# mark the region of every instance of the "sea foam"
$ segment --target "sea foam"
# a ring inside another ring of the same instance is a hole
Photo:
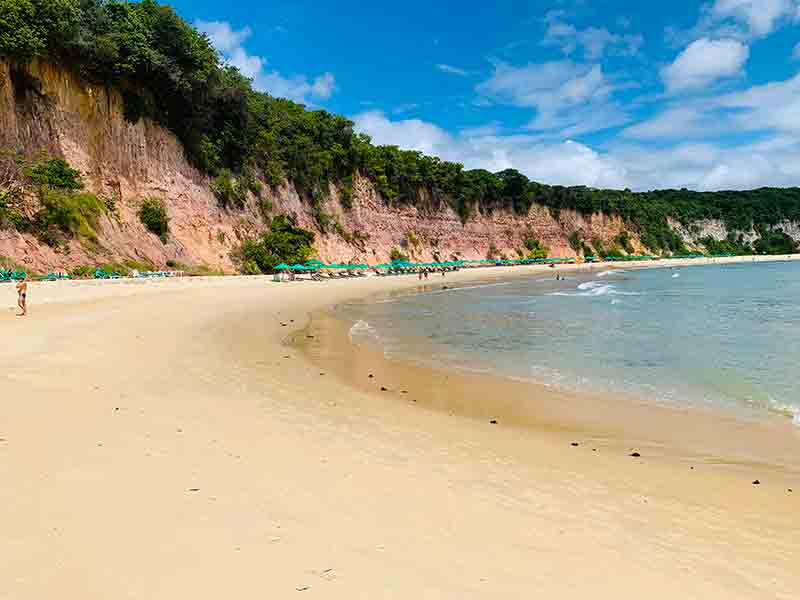
[[[373,341],[374,342],[380,339],[376,330],[367,322],[363,320],[359,320],[349,329],[349,336],[351,341],[357,339]]]
[[[548,295],[555,296],[580,297],[592,297],[618,295],[641,295],[637,292],[622,291],[616,288],[616,286],[610,283],[595,281],[589,281],[578,285],[575,292],[554,292]]]

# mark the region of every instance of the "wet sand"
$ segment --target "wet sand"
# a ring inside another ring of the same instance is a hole
[[[570,416],[538,390],[518,416],[506,406],[494,426],[489,403],[451,402],[469,388],[486,396],[492,390],[442,374],[395,372],[364,355],[320,365],[289,344],[301,332],[310,347],[345,349],[334,325],[307,318],[334,304],[389,290],[411,289],[419,283],[409,277],[277,284],[266,278],[222,278],[173,281],[31,284],[29,319],[13,317],[14,289],[2,287],[0,370],[0,599],[292,597],[329,598],[679,598],[793,598],[796,594],[796,560],[800,553],[797,434],[787,427],[785,445],[767,425],[709,420],[699,435],[662,436],[646,422],[659,421],[667,433],[695,427],[697,417],[666,416],[644,405],[639,416],[621,426],[603,411],[587,420],[585,406]],[[466,270],[448,277],[448,282],[534,274],[536,268]],[[356,381],[374,368],[374,380]]]

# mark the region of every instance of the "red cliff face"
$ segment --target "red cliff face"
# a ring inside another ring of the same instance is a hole
[[[0,254],[38,271],[134,260],[162,266],[170,259],[193,265],[205,265],[228,272],[236,271],[230,253],[241,241],[262,231],[265,226],[256,198],[250,197],[244,210],[222,210],[210,189],[211,180],[190,165],[178,140],[170,132],[145,118],[134,125],[124,119],[122,97],[105,87],[88,85],[67,71],[41,61],[19,67],[0,60],[0,149],[30,156],[42,151],[64,158],[81,173],[88,190],[115,200],[116,211],[101,218],[98,229],[99,243],[87,246],[76,240],[56,251],[30,235],[0,228]],[[504,212],[474,215],[465,225],[449,207],[423,213],[413,207],[395,207],[378,195],[368,179],[355,177],[352,208],[344,211],[334,188],[323,209],[340,223],[323,234],[313,217],[309,206],[289,183],[277,189],[264,188],[262,195],[272,203],[272,214],[293,213],[301,225],[317,232],[316,250],[320,258],[327,261],[385,261],[394,247],[417,259],[484,258],[492,250],[513,258],[527,237],[537,238],[555,255],[574,255],[567,237],[578,229],[585,240],[600,239],[607,242],[626,229],[621,219],[598,215],[587,218],[565,210],[555,219],[548,210],[535,204],[525,217]],[[166,245],[144,228],[136,214],[143,199],[157,196],[165,202],[170,220],[170,236]]]

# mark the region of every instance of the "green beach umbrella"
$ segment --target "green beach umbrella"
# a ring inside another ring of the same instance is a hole
[[[273,268],[275,268],[277,270],[285,270],[290,268],[290,266],[285,263],[282,263]]]

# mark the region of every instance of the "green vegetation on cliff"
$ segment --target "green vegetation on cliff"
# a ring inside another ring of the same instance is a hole
[[[304,263],[311,257],[313,252],[314,234],[297,226],[293,219],[282,215],[271,220],[269,230],[262,234],[260,238],[246,241],[237,249],[233,256],[243,273],[252,275],[273,272],[276,265],[281,263],[298,264]]]
[[[83,191],[84,186],[78,171],[74,169],[64,159],[41,156],[27,163],[18,157],[5,157],[6,163],[12,165],[8,170],[17,172],[10,179],[21,179],[27,188],[35,192],[39,206],[31,216],[21,209],[22,188],[0,190],[0,228],[12,228],[18,231],[32,233],[49,246],[58,247],[73,238],[92,244],[98,243],[97,227],[100,217],[112,210],[107,200]]]
[[[139,210],[139,218],[143,225],[152,233],[158,236],[162,243],[167,243],[169,234],[169,220],[164,202],[160,199],[156,198],[149,198],[144,200]]]
[[[390,202],[413,204],[426,211],[449,205],[466,221],[476,212],[506,209],[525,214],[535,202],[553,210],[570,209],[586,214],[600,212],[620,216],[639,231],[642,242],[653,251],[683,251],[683,242],[669,224],[670,218],[687,226],[703,219],[720,219],[730,230],[760,232],[767,252],[787,245],[767,231],[783,221],[800,221],[800,189],[762,189],[753,191],[704,193],[681,190],[638,192],[541,185],[512,169],[496,173],[480,170],[465,170],[461,165],[391,146],[374,146],[367,136],[356,133],[348,119],[255,91],[246,77],[223,63],[207,38],[175,14],[172,9],[151,0],[132,2],[113,0],[0,0],[0,54],[21,62],[40,57],[76,70],[84,79],[119,89],[125,101],[126,117],[132,121],[148,116],[172,130],[182,141],[188,156],[199,168],[215,177],[215,191],[222,204],[233,209],[243,206],[247,191],[259,194],[255,173],[272,186],[289,179],[317,210],[333,183],[339,188],[343,206],[350,207],[353,177],[356,171],[369,178]],[[18,93],[26,93],[24,76],[14,84]],[[576,237],[574,247],[583,249],[587,246]]]

